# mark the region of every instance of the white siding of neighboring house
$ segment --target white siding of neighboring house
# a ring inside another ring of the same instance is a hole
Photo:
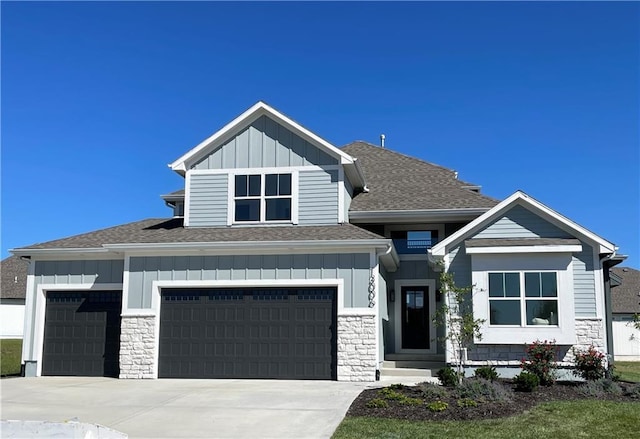
[[[619,316],[613,315],[613,329],[614,351],[615,360],[622,361],[640,361],[640,330],[636,329],[631,320],[631,315],[623,316]]]
[[[25,311],[24,299],[2,299],[0,302],[0,339],[23,339],[24,323],[24,309]]]

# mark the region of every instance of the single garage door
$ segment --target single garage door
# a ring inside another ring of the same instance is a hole
[[[93,292],[47,292],[46,302],[43,358],[42,375],[99,376],[119,377],[120,318],[122,295],[120,291],[95,291]]]
[[[247,288],[237,289],[163,289],[160,315],[159,378],[259,378],[282,379],[336,379],[336,288]]]

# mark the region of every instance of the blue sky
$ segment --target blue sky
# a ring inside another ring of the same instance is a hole
[[[639,136],[640,104],[640,3],[502,3],[239,3],[63,2],[59,3],[1,2],[2,258],[13,248],[170,213],[158,195],[180,188],[183,180],[165,166],[259,100],[263,100],[339,147],[356,139],[378,143],[381,132],[386,134],[388,148],[457,170],[462,180],[480,184],[485,194],[501,199],[520,189],[619,246],[629,257],[625,265],[640,267],[640,147]]]

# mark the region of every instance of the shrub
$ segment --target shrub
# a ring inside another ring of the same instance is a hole
[[[402,390],[406,388],[406,386],[400,383],[395,383],[397,384],[392,384],[389,386],[387,387],[393,390]]]
[[[479,405],[478,404],[475,400],[467,398],[464,398],[457,400],[457,405],[462,408],[472,407],[476,407]]]
[[[575,369],[573,370],[573,374],[587,380],[596,380],[604,378],[607,371],[605,364],[605,355],[594,348],[594,346],[590,346],[587,351],[583,351],[572,349],[575,357]]]
[[[399,401],[405,398],[405,396],[404,395],[389,387],[386,387],[378,391],[378,395],[387,400],[392,400]]]
[[[601,379],[589,381],[585,383],[578,388],[579,392],[586,396],[594,397],[599,398],[603,397],[607,395],[612,395],[619,396],[623,394],[623,390],[618,383],[610,379],[603,378]]]
[[[435,412],[440,412],[446,410],[448,407],[448,403],[438,400],[439,401],[434,401],[427,404],[427,408],[432,411]]]
[[[376,398],[371,400],[366,403],[366,407],[371,408],[386,408],[389,406],[388,402],[380,398]]]
[[[498,379],[499,375],[495,367],[496,366],[483,366],[476,369],[473,375],[478,378],[482,378],[490,381],[494,381]]]
[[[441,369],[437,372],[437,376],[443,386],[448,387],[456,387],[459,382],[459,376],[457,372],[451,367],[448,366]]]
[[[509,400],[510,396],[509,392],[501,383],[488,381],[482,378],[475,378],[471,379],[465,379],[456,389],[456,393],[459,398],[467,398],[475,400],[503,402]]]
[[[420,384],[419,387],[425,399],[439,399],[443,398],[447,395],[447,391],[439,385],[434,383],[425,382]]]
[[[542,342],[538,340],[526,347],[526,352],[527,358],[521,360],[521,368],[525,371],[535,374],[539,379],[539,384],[544,385],[550,385],[554,383],[556,378],[555,371],[557,367],[556,358],[556,353],[557,349],[554,341],[546,341]]]
[[[636,383],[638,384],[633,384],[627,387],[627,391],[626,389],[625,395],[630,397],[634,399],[640,399],[640,383]]]
[[[523,371],[513,379],[516,386],[517,390],[528,392],[532,392],[534,390],[539,386],[540,382],[538,375],[527,371]]]

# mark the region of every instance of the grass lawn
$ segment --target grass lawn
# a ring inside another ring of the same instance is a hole
[[[615,373],[619,375],[622,380],[637,382],[640,382],[640,362],[628,362],[616,361],[614,363]]]
[[[5,375],[20,374],[21,362],[22,339],[4,339],[0,341],[0,375]]]
[[[640,420],[640,405],[636,403],[597,401],[574,401],[570,402],[556,402],[541,404],[534,409],[521,415],[502,419],[475,421],[457,421],[425,422],[378,418],[352,417],[345,418],[331,439],[365,438],[406,439],[423,438],[471,438],[475,439],[490,438],[516,439],[521,438],[610,438],[628,438],[637,437]]]

